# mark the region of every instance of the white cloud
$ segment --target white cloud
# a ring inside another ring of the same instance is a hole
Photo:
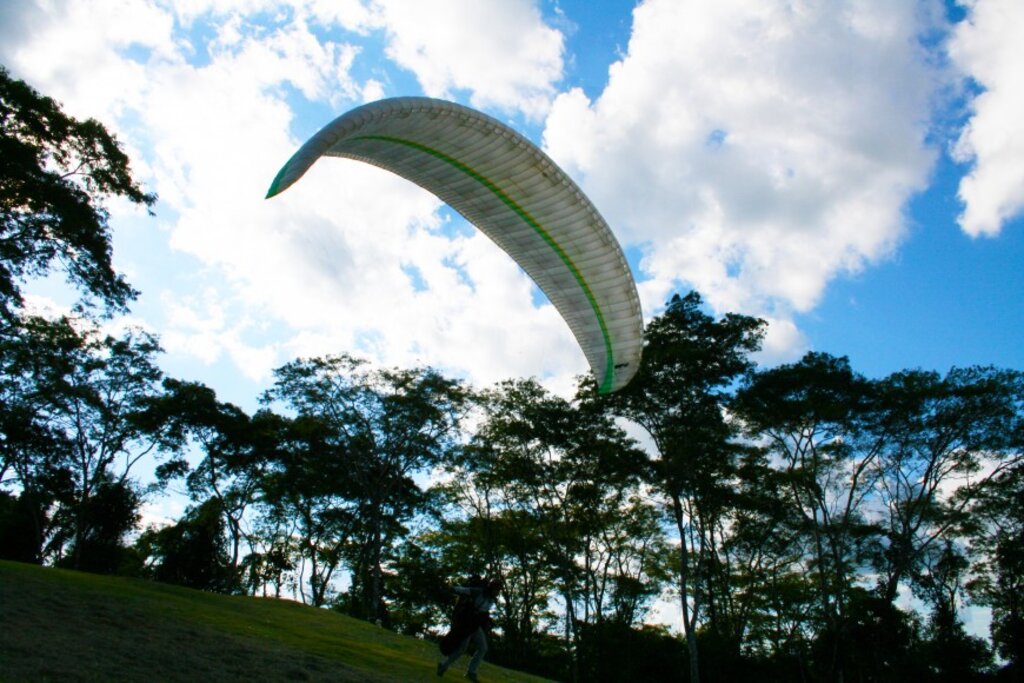
[[[473,104],[536,115],[547,112],[563,67],[563,35],[545,23],[534,2],[411,3],[241,0],[39,2],[28,16],[34,29],[0,49],[36,86],[112,123],[130,147],[146,151],[138,164],[162,199],[157,211],[167,240],[156,234],[153,259],[169,244],[216,278],[199,277],[184,289],[144,288],[144,296],[172,302],[151,325],[175,348],[208,363],[227,354],[250,379],[297,355],[356,350],[391,365],[430,364],[483,383],[512,376],[538,376],[562,390],[587,366],[565,325],[551,306],[533,307],[533,284],[497,247],[480,235],[446,229],[438,200],[405,181],[357,162],[326,159],[291,190],[269,202],[261,198],[274,173],[300,143],[290,133],[300,98],[330,113],[384,94],[396,65],[360,64],[365,55],[384,52],[417,77],[430,95],[468,92]],[[628,54],[612,68],[609,87],[592,103],[578,90],[558,96],[547,120],[546,145],[577,174],[624,242],[644,248],[642,303],[652,313],[682,281],[698,288],[714,308],[766,315],[772,322],[765,351],[775,357],[806,344],[789,315],[812,308],[829,279],[887,255],[902,235],[901,206],[924,181],[933,156],[922,144],[932,77],[912,40],[921,23],[911,3],[692,3],[649,0],[638,7]],[[270,321],[286,334],[272,339],[260,332],[256,320]]]
[[[761,366],[772,366],[782,362],[788,362],[808,351],[810,346],[808,340],[792,320],[775,318],[769,316],[765,316],[767,327],[760,351],[755,355],[754,360]]]
[[[183,517],[189,500],[184,495],[168,496],[151,497],[143,502],[139,509],[140,515],[138,528],[143,529],[155,528],[159,529],[174,524]]]
[[[552,155],[582,177],[584,186],[624,242],[644,246],[642,295],[645,311],[656,310],[680,283],[697,288],[713,308],[763,315],[779,319],[769,340],[803,343],[788,319],[792,312],[813,309],[830,279],[888,256],[904,234],[903,206],[911,194],[925,185],[935,154],[924,145],[934,78],[915,38],[926,20],[914,2],[777,1],[754,3],[733,0],[713,3],[649,0],[637,7],[627,54],[612,66],[607,89],[593,103],[578,89],[559,96],[547,120],[544,143]]]
[[[152,4],[160,34],[146,38],[162,50],[145,64],[145,76],[113,88],[94,80],[101,76],[66,65],[81,90],[103,93],[99,100],[124,130],[124,137],[146,151],[145,167],[162,202],[156,207],[170,247],[196,258],[196,275],[144,289],[144,297],[161,301],[158,321],[150,321],[169,350],[210,365],[227,356],[249,380],[265,379],[270,368],[298,356],[346,351],[360,353],[387,365],[429,364],[483,384],[513,376],[538,375],[550,385],[564,388],[587,366],[568,329],[550,305],[536,309],[532,303],[533,285],[505,254],[482,235],[442,229],[439,201],[416,186],[365,164],[329,159],[319,162],[297,186],[268,202],[262,198],[272,177],[299,144],[289,133],[293,115],[286,84],[312,102],[327,103],[341,95],[350,105],[381,89],[379,80],[358,81],[350,75],[359,45],[326,41],[313,24],[333,20],[319,3],[299,3],[268,26],[258,26],[239,12],[265,8],[266,2],[196,2],[174,6],[175,19]],[[88,3],[66,3],[66,11],[51,14],[52,27],[28,37],[20,47],[27,63],[51,49],[52,35],[87,36],[107,14],[78,11]],[[514,72],[498,90],[487,91],[484,98],[527,108],[544,88],[531,90]],[[110,70],[143,68],[120,49],[151,29],[141,23],[122,40],[97,51]],[[532,5],[520,5],[492,17],[503,31],[511,24],[530,38],[531,26],[543,28]],[[40,90],[63,92],[49,67],[35,73]],[[210,43],[199,43],[181,27],[201,19]],[[454,74],[453,87],[471,87],[479,74]],[[262,335],[258,320],[271,321],[281,336]],[[155,234],[153,260],[167,247]],[[406,274],[413,268],[423,278],[418,287]],[[73,55],[79,48],[71,44],[61,47]],[[481,25],[467,24],[463,30],[484,30]],[[482,21],[487,13],[470,13]]]
[[[208,287],[199,297],[182,300],[169,290],[163,293],[163,305],[166,311],[166,332],[161,338],[163,348],[170,353],[177,353],[195,358],[208,367],[220,361],[223,356],[228,356],[240,373],[253,382],[268,384],[272,370],[280,363],[280,350],[275,343],[256,344],[245,341],[248,335],[261,336],[266,322],[255,319],[243,309],[229,311],[223,293]]]
[[[1020,215],[1024,206],[1024,90],[1021,86],[1021,74],[1024,70],[1024,4],[1016,0],[971,0],[960,3],[968,8],[966,20],[958,24],[949,45],[950,56],[960,69],[983,89],[970,104],[972,113],[954,149],[959,160],[973,164],[970,173],[961,180],[959,194],[965,208],[958,220],[964,232],[974,237],[997,235],[1008,220]]]
[[[132,47],[142,48],[156,57],[169,58],[177,49],[171,39],[172,17],[153,3],[128,0],[97,0],[90,2],[67,0],[41,1],[21,4],[21,18],[31,30],[0,34],[2,59],[15,75],[64,103],[73,115],[97,117],[105,122],[114,120],[125,111],[122,93],[137,91],[145,86],[146,76],[144,65],[121,57],[121,52]]]
[[[286,139],[287,109],[252,73],[293,73],[284,63],[302,62],[310,78],[311,94],[318,79],[302,51],[269,52],[263,44],[217,57],[208,67],[188,71],[184,81],[163,87],[162,118],[150,124],[159,134],[158,152],[171,199],[180,213],[171,235],[171,244],[226,273],[246,306],[283,322],[299,335],[274,351],[278,363],[296,356],[359,350],[386,364],[409,365],[418,362],[450,368],[478,380],[545,371],[553,362],[536,361],[548,347],[572,349],[557,317],[541,315],[550,331],[537,337],[538,344],[522,343],[504,333],[509,318],[525,321],[533,317],[529,282],[494,246],[481,237],[453,240],[437,231],[439,201],[412,184],[377,169],[351,161],[324,160],[288,193],[267,202],[261,198],[267,184],[298,143]],[[268,369],[251,358],[256,350],[231,337],[235,343],[218,343],[247,374]],[[209,98],[212,106],[194,114],[175,104],[189,98]],[[420,272],[428,288],[418,293],[402,268],[412,266]],[[475,287],[463,284],[445,261],[465,262],[465,271]],[[511,291],[520,293],[519,301],[509,301]],[[238,326],[237,319],[221,327]]]
[[[414,0],[375,0],[388,35],[388,55],[400,65],[414,72],[425,93],[430,96],[451,98],[456,91],[469,91],[471,104],[479,108],[494,107],[509,111],[520,111],[530,117],[539,117],[546,113],[555,94],[555,85],[562,77],[563,36],[559,31],[546,25],[533,0],[436,0],[429,2]]]
[[[72,307],[64,303],[59,302],[52,298],[38,294],[28,294],[24,296],[24,307],[25,311],[28,315],[37,316],[49,319],[54,319],[64,316],[72,316],[74,312]]]

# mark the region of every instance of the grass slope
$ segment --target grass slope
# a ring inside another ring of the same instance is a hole
[[[0,680],[9,681],[305,681],[439,681],[433,673],[438,649],[431,643],[402,636],[331,611],[316,609],[289,601],[219,595],[146,581],[96,575],[0,561]],[[539,681],[543,679],[485,664],[478,673],[483,681]],[[461,680],[467,659],[463,659],[442,680]]]

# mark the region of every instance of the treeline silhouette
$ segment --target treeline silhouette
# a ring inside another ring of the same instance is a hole
[[[513,379],[480,390],[429,368],[382,368],[344,354],[295,360],[280,367],[254,414],[219,400],[212,388],[162,375],[158,339],[142,330],[103,332],[103,316],[125,311],[136,293],[112,269],[104,199],[118,196],[148,207],[156,198],[139,190],[117,142],[95,121],[80,122],[0,68],[0,208],[0,558],[143,577],[211,591],[290,597],[364,618],[403,633],[433,638],[445,624],[453,599],[450,588],[472,573],[501,577],[506,588],[496,608],[493,661],[571,682],[663,678],[686,681],[1017,681],[1024,675],[1024,464],[1024,373],[989,367],[902,371],[880,379],[864,378],[843,357],[811,352],[796,363],[759,369],[751,358],[760,348],[765,323],[743,315],[710,316],[696,293],[673,297],[646,328],[643,366],[627,389],[605,396],[585,377],[571,401],[550,393],[534,380]],[[27,278],[60,270],[84,295],[74,315],[44,318],[25,309],[20,287]],[[171,487],[191,502],[172,525],[139,529],[142,505]],[[992,618],[988,633],[970,634],[962,621],[967,606],[985,607]],[[655,609],[675,611],[684,636],[650,624]],[[153,463],[154,475],[142,479],[140,463]]]

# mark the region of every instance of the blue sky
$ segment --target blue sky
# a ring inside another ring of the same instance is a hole
[[[514,263],[437,200],[406,182],[355,162],[321,160],[302,183],[269,203],[262,198],[277,169],[306,138],[337,115],[368,100],[411,94],[455,99],[503,119],[535,140],[581,184],[615,231],[630,258],[648,320],[673,293],[697,288],[714,311],[754,314],[771,321],[762,363],[792,362],[811,349],[849,356],[855,368],[874,377],[913,366],[940,370],[977,363],[1024,368],[1022,282],[1024,182],[1024,6],[1015,0],[730,1],[440,0],[23,0],[0,8],[0,60],[12,73],[58,99],[76,116],[96,116],[119,134],[144,185],[161,196],[153,218],[113,205],[115,261],[142,294],[128,320],[161,336],[167,373],[208,383],[222,397],[252,410],[274,367],[301,356],[350,351],[387,365],[430,364],[481,386],[509,376],[536,376],[555,391],[569,392],[586,365],[567,328]],[[61,309],[71,299],[57,282],[34,285],[33,305]]]
[[[858,275],[839,279],[832,283],[820,305],[799,320],[814,348],[849,356],[855,368],[871,376],[882,376],[900,369],[916,367],[944,371],[954,366],[989,365],[1016,368],[1024,367],[1024,351],[1019,332],[1024,329],[1024,302],[1018,293],[1024,292],[1024,232],[1019,218],[1009,222],[997,238],[971,238],[955,224],[960,208],[955,189],[964,169],[945,156],[940,162],[931,186],[909,203],[910,235],[895,255]]]

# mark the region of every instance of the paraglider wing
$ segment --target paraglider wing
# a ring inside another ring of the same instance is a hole
[[[642,344],[642,315],[635,284],[621,248],[607,224],[574,182],[539,148],[508,126],[478,111],[450,102],[427,98],[410,97],[383,100],[359,107],[335,119],[306,142],[279,172],[266,196],[273,197],[297,181],[321,156],[338,156],[366,162],[398,174],[428,190],[452,207],[506,251],[538,285],[568,324],[585,355],[602,393],[613,392],[628,383],[638,369]]]

